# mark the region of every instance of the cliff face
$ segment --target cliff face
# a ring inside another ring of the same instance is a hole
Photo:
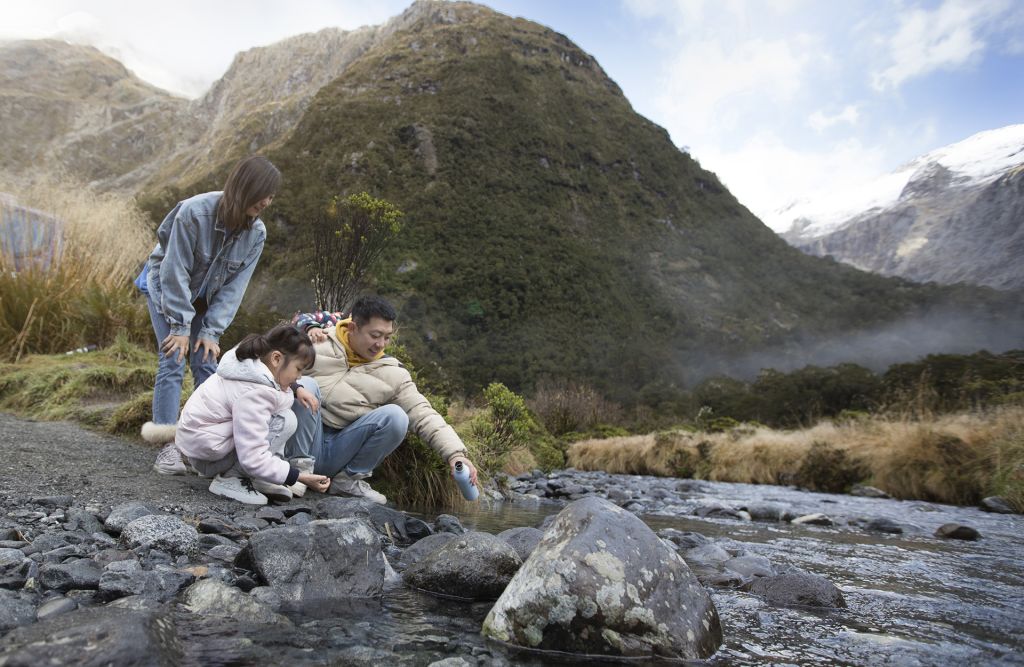
[[[874,202],[873,207],[841,219],[828,220],[827,202],[816,212],[799,219],[783,237],[795,246],[815,256],[829,256],[862,269],[921,282],[955,283],[962,282],[1002,289],[1024,289],[1024,157],[1024,124],[987,132],[917,159],[909,165],[907,178],[897,197]]]

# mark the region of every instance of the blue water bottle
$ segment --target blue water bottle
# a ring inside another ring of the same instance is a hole
[[[467,500],[473,501],[477,500],[479,493],[479,489],[470,481],[470,469],[461,461],[456,461],[454,468],[454,478],[459,487],[462,494]]]

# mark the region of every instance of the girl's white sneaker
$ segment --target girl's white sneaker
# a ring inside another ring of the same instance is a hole
[[[211,493],[247,504],[254,505],[264,505],[268,504],[268,498],[253,487],[252,480],[248,478],[230,477],[223,477],[217,474],[213,479],[209,487]]]

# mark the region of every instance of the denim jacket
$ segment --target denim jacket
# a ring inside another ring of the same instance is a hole
[[[148,260],[147,288],[149,296],[168,323],[171,335],[190,335],[192,318],[196,315],[194,301],[204,295],[208,307],[204,315],[199,337],[218,342],[220,336],[233,319],[261,254],[266,236],[265,224],[257,218],[249,230],[244,229],[229,236],[223,223],[217,220],[217,209],[222,192],[212,192],[194,196],[178,203],[157,228],[158,243]]]

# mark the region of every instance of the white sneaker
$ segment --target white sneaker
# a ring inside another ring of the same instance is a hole
[[[293,496],[292,492],[288,487],[253,478],[252,485],[256,491],[262,493],[269,500],[273,500],[277,502],[287,502],[291,500]]]
[[[357,497],[361,497],[376,503],[384,505],[387,501],[386,497],[382,494],[372,489],[369,484],[360,477],[352,477],[343,471],[333,477],[332,483],[330,487],[330,491],[339,494]]]
[[[162,475],[185,475],[187,471],[181,455],[173,442],[166,445],[158,454],[155,462],[153,468],[156,472]]]
[[[313,473],[314,469],[314,460],[310,458],[297,458],[290,461],[291,465],[299,469],[301,473]],[[303,483],[298,481],[289,487],[294,497],[302,497],[306,492],[308,487]]]
[[[252,482],[249,478],[227,477],[216,475],[209,487],[209,491],[217,495],[235,500],[250,505],[266,505],[268,501],[267,497],[254,489]]]

